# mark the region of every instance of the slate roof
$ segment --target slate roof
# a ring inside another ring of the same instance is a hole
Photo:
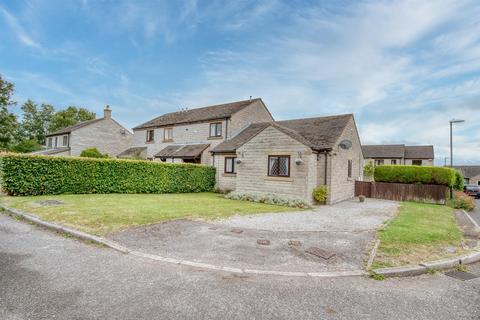
[[[363,145],[362,148],[365,158],[403,158],[405,154],[405,145],[401,144],[395,145]]]
[[[96,119],[95,119],[84,121],[68,127],[64,128],[54,132],[50,133],[47,134],[46,137],[53,136],[57,135],[70,133],[73,131],[78,129],[103,120],[105,119],[103,118],[98,118]]]
[[[461,171],[465,178],[471,178],[480,175],[480,165],[465,165],[463,166],[454,166],[454,168],[460,171]]]
[[[209,144],[191,144],[187,145],[170,145],[158,152],[154,157],[159,158],[195,158],[199,157],[204,150],[209,147]]]
[[[252,99],[228,103],[192,109],[185,111],[179,111],[165,114],[153,119],[133,128],[134,130],[180,124],[191,123],[211,120],[224,119],[229,117],[251,104],[262,100],[259,98]]]
[[[424,145],[422,146],[405,146],[405,159],[433,159],[434,157],[434,147],[431,145]]]
[[[414,146],[406,146],[403,144],[396,144],[394,145],[363,145],[362,148],[365,158],[394,158],[417,159],[434,159],[434,148],[432,145]]]
[[[124,151],[117,155],[117,157],[122,158],[129,158],[140,157],[141,153],[147,150],[147,147],[132,147]]]
[[[38,151],[31,152],[30,154],[39,155],[52,155],[60,153],[67,151],[71,150],[70,149],[69,147],[59,147],[61,148],[46,149]]]
[[[250,140],[266,128],[271,126],[288,135],[316,151],[332,149],[348,123],[349,120],[353,118],[353,114],[345,114],[345,115],[300,119],[272,122],[265,122],[252,124],[237,135],[231,139],[223,142],[214,148],[211,152],[218,153],[235,152],[237,148]]]

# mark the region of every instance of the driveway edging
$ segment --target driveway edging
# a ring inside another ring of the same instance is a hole
[[[247,269],[223,266],[219,266],[210,264],[164,257],[158,255],[150,254],[130,249],[113,241],[77,230],[66,227],[45,221],[37,217],[9,207],[0,203],[0,207],[8,214],[22,219],[51,230],[66,234],[81,240],[88,241],[102,245],[122,253],[157,261],[211,270],[221,271],[233,273],[298,277],[311,277],[332,278],[358,276],[363,276],[370,275],[368,271],[360,270],[313,272],[301,272],[283,271],[265,270]],[[440,270],[447,269],[460,264],[470,264],[480,261],[480,251],[475,251],[468,254],[446,260],[442,260],[426,262],[419,265],[377,269],[371,272],[388,277],[401,277],[421,275],[426,273],[431,269]]]

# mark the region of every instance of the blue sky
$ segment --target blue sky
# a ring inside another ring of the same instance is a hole
[[[30,98],[40,103],[45,102],[60,108],[70,105],[85,106],[100,115],[105,104],[112,106],[115,118],[130,128],[165,112],[176,111],[183,107],[193,107],[244,99],[261,96],[277,120],[354,112],[363,144],[387,143],[434,144],[438,164],[448,155],[449,136],[448,120],[452,118],[467,119],[466,123],[455,127],[455,162],[480,164],[480,2],[476,0],[394,1],[215,1],[126,1],[60,0],[4,1],[0,2],[0,73],[16,85],[15,99],[20,103]]]

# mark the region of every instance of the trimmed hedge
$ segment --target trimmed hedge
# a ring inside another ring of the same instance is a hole
[[[0,154],[0,184],[3,190],[10,195],[34,195],[67,194],[114,193],[180,193],[212,191],[215,183],[215,168],[209,166],[189,164],[178,164],[131,160],[56,157],[13,154]]]
[[[376,182],[404,183],[411,184],[423,184],[444,185],[450,187],[454,187],[456,180],[456,172],[454,169],[442,167],[424,166],[396,165],[383,165],[375,167],[374,177]]]

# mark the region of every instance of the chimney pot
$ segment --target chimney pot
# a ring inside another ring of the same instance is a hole
[[[107,119],[111,119],[112,110],[111,110],[109,105],[106,105],[104,111],[104,118]]]

